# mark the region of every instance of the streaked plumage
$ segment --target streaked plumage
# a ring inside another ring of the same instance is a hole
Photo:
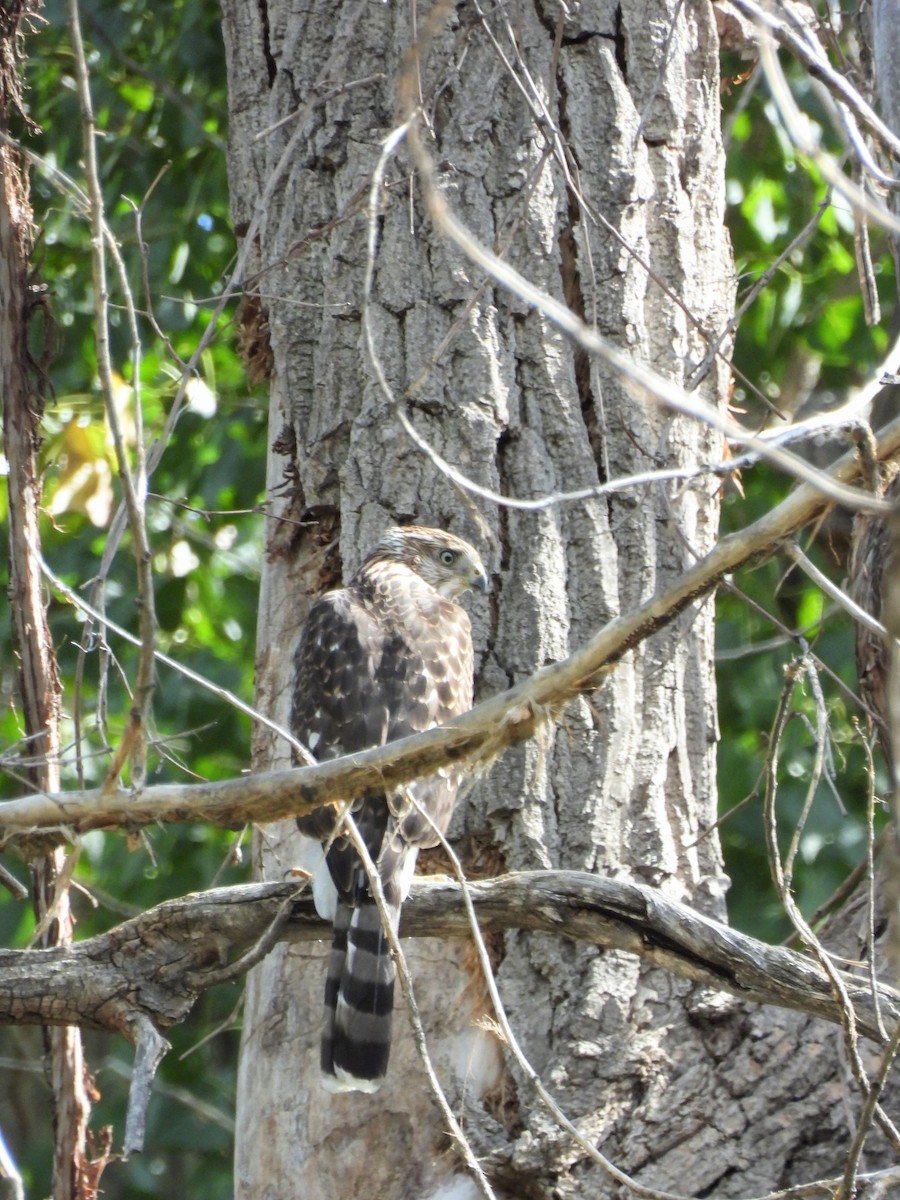
[[[453,599],[471,586],[487,591],[487,576],[477,552],[465,541],[441,530],[403,526],[388,530],[345,588],[325,594],[311,608],[296,651],[291,731],[321,760],[372,747],[436,726],[471,708],[472,701],[473,650],[468,615]],[[323,1081],[331,1090],[377,1090],[388,1063],[395,970],[382,925],[357,854],[346,837],[337,836],[327,854],[327,870],[313,879],[317,909],[333,920],[333,942],[327,977],[321,1055]],[[377,867],[395,930],[412,877],[418,850],[437,844],[436,832],[415,806],[420,805],[441,832],[446,830],[463,774],[452,766],[396,792],[369,794],[353,803],[353,817]],[[326,844],[334,832],[336,810],[331,805],[297,821],[302,832]]]

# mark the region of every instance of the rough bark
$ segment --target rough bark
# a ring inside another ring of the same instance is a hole
[[[350,569],[387,522],[416,518],[482,537],[498,586],[492,611],[474,609],[482,695],[507,687],[567,653],[612,617],[629,612],[710,548],[716,534],[715,487],[670,488],[534,514],[490,509],[483,532],[447,481],[405,441],[365,358],[360,319],[369,180],[397,107],[394,85],[412,36],[407,10],[347,4],[305,16],[288,4],[224,5],[231,74],[231,163],[235,225],[247,230],[263,192],[267,203],[255,230],[273,358],[271,489],[282,492],[281,513],[305,525],[272,524],[260,623],[258,703],[283,718],[291,644],[309,597]],[[504,248],[516,268],[667,377],[682,383],[706,350],[697,330],[617,239],[623,237],[704,324],[718,325],[730,307],[731,286],[722,211],[715,35],[710,7],[586,5],[557,36],[555,8],[510,11],[518,46],[553,121],[571,146],[583,195],[614,227],[599,229],[567,190],[533,118],[472,7],[450,11],[419,77],[444,194],[485,243]],[[616,378],[586,361],[544,319],[492,286],[469,305],[481,279],[429,226],[402,154],[388,170],[372,305],[372,327],[388,380],[398,394],[428,369],[411,405],[412,420],[439,451],[483,484],[525,498],[665,463],[689,465],[719,456],[718,437],[636,401]],[[715,817],[711,612],[701,605],[628,654],[598,692],[571,705],[560,728],[504,757],[474,791],[453,830],[470,869],[556,867],[621,872],[720,914],[723,883],[715,838],[697,839]],[[401,1020],[389,1087],[374,1102],[322,1101],[317,1091],[315,1011],[323,982],[317,952],[280,948],[248,983],[235,1191],[246,1198],[287,1192],[301,1152],[305,1187],[318,1196],[368,1187],[381,1195],[432,1195],[455,1170]],[[673,1046],[684,1041],[684,993],[667,979],[618,954],[565,946],[543,935],[509,934],[500,953],[500,985],[524,1048],[567,1109],[603,1141],[616,1136]],[[587,1194],[598,1181],[504,1063],[498,1045],[474,1021],[485,1009],[484,994],[463,951],[427,942],[414,948],[413,968],[435,1058],[476,1145],[513,1192],[527,1177],[532,1194]],[[260,839],[260,870],[278,877],[293,861],[290,831],[266,829]],[[267,767],[286,755],[265,738],[256,760]],[[373,76],[370,81],[324,101],[323,89]],[[256,135],[299,107],[295,120],[260,139]],[[273,184],[272,172],[293,136],[287,166]],[[705,395],[721,403],[721,382],[714,373]],[[501,15],[491,28],[511,52]],[[431,361],[455,325],[452,350]],[[620,1160],[642,1161],[619,1139]],[[272,1152],[256,1154],[263,1128]]]
[[[867,57],[872,73],[870,83],[877,98],[877,107],[885,122],[895,134],[900,132],[900,45],[900,29],[898,25],[896,8],[887,0],[873,0],[870,11],[863,10],[862,36]],[[895,266],[900,263],[900,239],[894,234],[892,238]],[[896,194],[891,193],[889,200],[893,212],[897,214],[900,210]],[[900,160],[895,149],[891,172],[895,177]],[[900,288],[900,272],[897,272],[898,286]]]
[[[70,1024],[119,1034],[138,1044],[148,1024],[165,1031],[184,1020],[204,990],[240,978],[275,941],[297,944],[327,937],[328,924],[316,915],[311,897],[293,881],[221,888],[165,902],[108,932],[73,944],[41,950],[0,950],[0,1024]],[[559,938],[627,952],[664,968],[673,975],[755,1003],[777,1005],[839,1025],[843,1010],[820,966],[806,954],[759,942],[641,885],[602,878],[582,872],[538,871],[504,876],[468,885],[468,893],[481,934],[511,929],[540,931]],[[446,879],[417,879],[401,918],[402,937],[472,938],[472,926],[461,885]],[[900,1016],[900,994],[882,985],[874,997],[868,977],[857,971],[839,975],[854,1005],[860,1034],[883,1046],[885,1038],[878,1021],[893,1022]],[[713,1002],[707,995],[698,1008]]]
[[[237,231],[254,240],[259,271],[246,341],[271,372],[270,520],[257,661],[259,708],[284,721],[292,645],[310,598],[351,570],[387,523],[412,519],[447,525],[479,541],[495,577],[492,608],[473,607],[481,697],[515,684],[679,579],[716,541],[717,485],[709,478],[530,513],[483,505],[481,516],[404,436],[367,353],[362,318],[369,186],[385,139],[397,123],[397,79],[410,68],[410,8],[335,1],[306,11],[281,0],[255,6],[224,0],[230,86],[232,203]],[[442,195],[483,242],[635,358],[681,384],[707,352],[702,330],[721,328],[732,307],[731,269],[725,232],[713,6],[634,0],[620,6],[599,2],[571,9],[561,27],[555,5],[491,9],[490,30],[514,66],[508,70],[474,4],[419,15],[419,33],[433,39],[414,76]],[[693,984],[628,955],[520,930],[493,943],[501,994],[525,1053],[584,1136],[643,1182],[684,1194],[740,1196],[835,1169],[840,1159],[836,1044],[795,1015],[774,1017],[700,997]],[[663,465],[691,467],[721,456],[719,436],[643,401],[515,296],[490,283],[432,230],[411,161],[402,148],[387,166],[377,221],[379,243],[369,313],[380,365],[395,397],[412,388],[407,410],[418,431],[476,482],[517,497],[536,497]],[[470,873],[561,867],[645,882],[712,915],[722,915],[724,882],[715,835],[715,704],[710,603],[698,603],[624,655],[599,689],[570,703],[559,725],[504,756],[471,792],[451,831]],[[249,979],[240,1072],[235,1194],[244,1200],[293,1194],[299,1174],[309,1195],[468,1196],[401,1019],[387,1087],[375,1098],[324,1098],[317,1085],[317,1011],[323,985],[322,950],[282,944]],[[473,961],[461,946],[425,939],[409,952],[430,1046],[451,1101],[500,1195],[558,1197],[620,1194],[585,1151],[557,1126],[483,1024],[489,1007]],[[261,830],[256,863],[262,877],[281,878],[298,853],[289,826]],[[288,750],[266,731],[256,740],[257,767],[285,765]],[[715,369],[702,385],[707,400],[723,405],[726,380]]]

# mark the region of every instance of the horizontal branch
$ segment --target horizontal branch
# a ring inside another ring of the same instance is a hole
[[[548,932],[635,954],[674,974],[754,1002],[793,1009],[840,1024],[840,1010],[827,979],[816,962],[800,953],[758,941],[667,897],[652,888],[627,881],[606,879],[582,872],[535,871],[519,873],[468,885],[481,928],[488,930],[519,928]],[[469,928],[459,885],[453,881],[417,880],[411,899],[403,911],[402,936],[467,935]],[[882,1040],[868,978],[844,976],[863,1033],[877,1042]],[[879,998],[883,1013],[900,1015],[900,993],[881,988]]]
[[[316,915],[311,896],[291,881],[216,889],[163,903],[108,932],[83,941],[47,949],[0,950],[0,1024],[77,1025],[121,1034],[136,1047],[126,1123],[124,1155],[140,1150],[153,1076],[169,1045],[161,1032],[184,1020],[201,994],[212,985],[237,980],[279,940],[308,941],[330,936],[330,926]],[[637,955],[673,974],[753,1002],[789,1008],[839,1024],[842,1011],[818,963],[798,953],[757,941],[639,884],[599,878],[588,873],[539,871],[510,875],[468,885],[481,930],[528,929],[552,933]],[[471,933],[461,887],[454,880],[417,878],[402,913],[402,936],[466,937]],[[889,1029],[900,1019],[900,993],[879,987],[877,1010],[868,977],[843,974],[860,1033],[880,1043],[879,1015]]]
[[[249,884],[198,893],[163,903],[99,936],[51,949],[0,950],[0,1024],[71,1024],[117,1032],[136,1043],[143,1021],[162,1031],[183,1020],[201,993],[214,984],[235,978],[259,958],[250,954],[274,925],[277,940],[308,941],[330,936],[330,925],[316,915],[310,894],[291,882]],[[543,931],[638,955],[671,973],[757,1003],[790,1008],[837,1024],[841,1010],[818,963],[798,952],[766,944],[730,928],[646,886],[580,872],[538,871],[513,874],[467,885],[482,930],[525,929]],[[401,934],[406,937],[466,937],[470,931],[460,884],[445,878],[417,878],[402,914]],[[862,1034],[881,1042],[869,978],[843,973]],[[900,1017],[900,994],[886,987],[879,990],[882,1020],[889,1029]]]
[[[667,624],[693,602],[710,594],[724,577],[745,564],[771,556],[783,542],[826,511],[830,503],[810,484],[797,487],[784,501],[747,528],[720,539],[712,551],[650,600],[605,625],[586,645],[561,662],[544,668],[517,686],[499,694],[442,727],[380,747],[313,766],[212,783],[163,785],[132,793],[118,788],[31,795],[0,804],[0,849],[15,847],[24,853],[45,852],[48,843],[64,841],[96,828],[135,829],[156,822],[206,821],[226,828],[239,828],[249,822],[263,823],[299,815],[328,802],[350,799],[368,790],[397,786],[464,759],[475,765],[486,765],[508,747],[533,735],[544,722],[554,720],[573,697],[598,686],[606,672],[628,651]],[[881,430],[877,453],[883,461],[900,455],[900,417]],[[828,473],[844,484],[859,477],[857,455],[851,450]]]

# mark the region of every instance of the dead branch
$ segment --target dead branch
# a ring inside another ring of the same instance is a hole
[[[295,882],[227,887],[168,901],[105,933],[78,943],[44,949],[0,951],[0,1023],[76,1025],[123,1034],[137,1049],[127,1124],[127,1150],[139,1150],[151,1081],[167,1045],[161,1032],[184,1020],[203,991],[220,980],[222,968],[243,958],[247,966],[255,959],[248,954],[288,907],[289,918],[281,924],[279,939],[298,942],[330,937],[330,927],[317,916],[310,896],[299,892]],[[586,873],[541,871],[516,874],[467,885],[482,930],[535,929],[635,954],[673,974],[749,1001],[785,1007],[838,1024],[843,1012],[819,963],[786,948],[766,945],[640,884],[600,878]],[[416,880],[402,916],[403,936],[471,936],[463,891],[455,881],[433,878]],[[874,994],[866,975],[843,972],[840,979],[855,1010],[859,1032],[879,1044],[883,1043]],[[886,1024],[892,1029],[900,1017],[900,993],[882,986],[876,997]]]
[[[397,786],[462,759],[483,767],[510,746],[534,735],[543,724],[556,719],[571,698],[600,686],[603,676],[626,652],[669,623],[690,604],[709,596],[726,576],[747,563],[771,556],[785,541],[828,509],[829,501],[811,484],[802,484],[778,506],[749,527],[724,538],[676,582],[632,611],[611,621],[578,651],[440,728],[378,748],[311,767],[197,785],[163,785],[133,793],[117,788],[29,795],[0,805],[0,848],[16,847],[27,854],[96,828],[135,829],[151,823],[200,820],[231,828],[289,818],[330,802],[349,799],[369,789]],[[900,453],[900,417],[880,432],[878,457],[884,461]],[[844,486],[861,476],[855,451],[849,451],[827,474]]]
[[[135,1056],[130,1088],[122,1153],[125,1158],[143,1149],[147,1110],[154,1078],[159,1065],[171,1046],[158,1031],[152,1021],[145,1014],[138,1014],[133,1021]]]
[[[733,0],[736,7],[754,21],[757,29],[766,28],[779,44],[792,53],[807,70],[810,76],[823,82],[836,99],[850,111],[889,156],[900,156],[900,140],[866,101],[848,76],[833,67],[824,48],[812,28],[803,28],[795,14],[783,7],[780,12],[768,9],[754,0]]]

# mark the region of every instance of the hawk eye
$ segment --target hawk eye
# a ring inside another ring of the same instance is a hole
[[[453,565],[457,557],[454,551],[446,549],[440,552],[440,560],[444,565],[449,567]]]

